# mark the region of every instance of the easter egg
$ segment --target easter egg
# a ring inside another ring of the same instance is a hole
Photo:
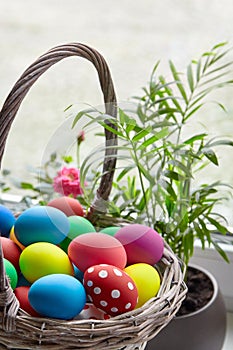
[[[68,248],[68,254],[71,260],[80,270],[84,272],[90,266],[104,263],[107,264],[114,265],[120,268],[124,268],[126,264],[127,259],[125,250],[121,243],[115,238],[109,235],[102,233],[93,232],[80,235],[72,240]]]
[[[28,209],[23,212],[17,219],[15,223],[14,229],[15,235],[19,242],[25,246],[29,245],[36,242],[47,242],[55,244],[59,244],[67,235],[69,231],[69,222],[65,214],[61,211],[55,208],[47,206],[36,206]]]
[[[130,265],[140,262],[146,263],[152,265],[158,262],[161,258],[163,254],[164,246],[164,242],[162,237],[153,229],[147,226],[139,224],[131,224],[122,228],[113,236],[121,242],[125,249],[127,254],[127,264]]]
[[[31,283],[24,277],[22,273],[19,273],[18,278],[17,287],[24,286],[31,286]]]
[[[50,201],[49,201],[47,205],[58,209],[62,211],[67,216],[72,216],[76,215],[80,216],[84,216],[84,211],[81,205],[78,200],[71,197],[63,196],[62,197],[56,198]]]
[[[17,244],[20,249],[22,250],[26,247],[20,243],[17,239],[14,232],[14,226],[13,226],[10,232],[10,238],[13,242]]]
[[[13,290],[15,289],[17,285],[18,277],[17,272],[14,266],[11,262],[4,258],[3,257],[4,266],[6,274],[9,279],[10,285]]]
[[[24,276],[28,281],[32,283],[41,277],[46,275],[58,273],[62,274],[73,275],[73,266],[68,256],[62,249],[57,246],[50,243],[44,242],[39,242],[30,245],[25,248],[21,254],[19,262],[21,271]]]
[[[14,225],[16,220],[13,214],[8,208],[3,205],[0,204],[0,232],[1,236],[8,237],[9,237],[10,231],[11,229]]]
[[[74,278],[74,277],[62,274],[54,274],[52,275],[44,276],[33,283],[29,290],[29,296],[28,294],[29,301],[32,307],[40,314],[47,317],[68,320],[73,318],[82,311],[85,305],[86,301],[86,293],[84,288],[81,282]]]
[[[136,286],[134,282],[130,276],[122,270],[115,266],[104,264],[92,266],[85,271],[84,276],[84,286],[89,298],[93,303],[96,307],[102,310],[108,314],[114,316],[133,310],[137,304],[138,294]]]
[[[91,232],[95,232],[96,231],[94,227],[91,223],[91,222],[86,219],[86,218],[79,216],[70,216],[69,215],[68,220],[70,224],[70,228],[67,236],[64,241],[63,240],[60,244],[60,247],[65,251],[67,252],[68,246],[73,239],[79,235],[85,233]]]
[[[95,306],[94,304],[90,303],[86,303],[86,304],[80,314],[76,317],[74,318],[77,319],[85,320],[92,319],[101,320],[105,320],[110,318],[110,316],[108,315],[103,311],[96,307]]]
[[[4,257],[8,260],[13,264],[17,271],[19,271],[19,259],[21,252],[20,248],[18,247],[16,243],[14,243],[11,239],[4,237],[0,237],[0,240],[2,245],[3,253]]]
[[[30,286],[18,286],[14,291],[15,295],[18,300],[20,304],[20,308],[25,311],[32,316],[40,316],[32,307],[30,303],[29,302],[28,295]]]
[[[138,292],[138,302],[136,306],[137,308],[142,306],[145,302],[152,298],[156,296],[159,290],[160,286],[160,278],[159,274],[156,269],[152,266],[148,264],[142,263],[138,263],[126,267],[124,270],[133,280],[137,288]]]
[[[109,227],[107,227],[99,231],[99,232],[108,234],[112,236],[114,236],[117,231],[120,231],[118,230],[122,227],[111,226]]]
[[[74,277],[77,278],[81,283],[83,280],[84,273],[80,270],[73,264],[74,273]]]

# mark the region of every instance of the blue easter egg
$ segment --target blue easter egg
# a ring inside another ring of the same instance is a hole
[[[3,205],[0,205],[0,232],[1,236],[8,237],[9,237],[11,229],[14,225],[16,220],[13,214],[8,208]]]
[[[58,244],[65,239],[69,231],[70,225],[68,219],[64,213],[58,209],[52,207],[46,206],[35,206],[24,211],[18,218],[15,223],[14,229],[15,235],[19,242],[26,246],[38,242],[46,242],[54,244]]]
[[[31,305],[39,314],[46,317],[60,319],[69,320],[73,318],[79,314],[83,309],[85,305],[86,301],[86,293],[82,283],[75,278],[71,276],[63,274],[53,274],[42,277],[33,283],[29,290],[28,298]]]
[[[74,272],[74,277],[76,278],[81,282],[83,281],[84,273],[80,270],[73,264]]]

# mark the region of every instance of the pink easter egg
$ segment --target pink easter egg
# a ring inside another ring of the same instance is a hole
[[[83,272],[88,268],[93,265],[104,264],[109,264],[114,265],[122,269],[126,266],[127,258],[125,250],[123,246],[120,241],[113,237],[107,234],[97,232],[88,233],[82,234],[78,236],[72,240],[68,247],[68,255],[72,262]]]
[[[164,242],[162,237],[153,229],[147,226],[139,224],[131,224],[122,228],[115,233],[114,237],[120,241],[124,247],[127,255],[127,265],[131,265],[137,263],[146,263],[152,265],[156,264],[161,258],[163,254],[164,246]]]
[[[69,217],[70,216],[76,215],[80,216],[84,216],[84,212],[83,208],[77,199],[71,197],[63,196],[62,196],[49,201],[47,205],[58,209],[62,211],[65,215]]]
[[[87,294],[89,298],[93,303],[96,307],[102,310],[109,315],[114,316],[130,311],[134,309],[137,303],[138,299],[138,292],[135,284],[131,277],[126,273],[122,270],[115,266],[111,265],[103,264],[92,266],[85,271],[84,276],[84,286],[86,290]]]

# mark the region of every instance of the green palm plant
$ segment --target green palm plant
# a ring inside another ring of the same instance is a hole
[[[227,231],[227,219],[216,210],[216,206],[228,196],[232,189],[231,185],[218,181],[211,183],[203,183],[196,179],[203,169],[212,166],[219,166],[219,160],[216,151],[217,147],[233,146],[233,141],[228,138],[216,137],[210,138],[207,132],[197,132],[187,136],[186,127],[193,125],[195,116],[199,114],[203,106],[207,104],[209,95],[215,90],[231,86],[233,82],[231,78],[233,60],[229,58],[231,51],[227,43],[221,43],[213,47],[210,51],[206,52],[197,60],[190,61],[186,73],[178,72],[173,62],[169,62],[172,79],[168,80],[162,75],[157,73],[159,68],[159,62],[157,62],[152,72],[148,86],[143,88],[143,95],[137,98],[136,109],[126,108],[119,108],[119,116],[117,120],[108,116],[108,124],[104,114],[93,115],[93,110],[82,111],[75,117],[73,125],[85,114],[90,118],[85,128],[96,122],[117,135],[119,142],[117,148],[119,165],[117,169],[111,198],[108,204],[108,212],[111,217],[150,225],[160,232],[176,254],[187,264],[193,253],[195,238],[201,239],[203,250],[207,244],[213,244],[216,249],[227,262],[227,256],[211,233],[217,231],[225,235]],[[85,159],[81,167],[81,176],[83,183],[94,163],[95,169],[102,164],[97,150]],[[91,203],[95,187],[98,183],[101,171],[93,174],[92,185],[84,190],[84,199],[86,204]],[[217,102],[218,107],[225,109],[222,103]]]

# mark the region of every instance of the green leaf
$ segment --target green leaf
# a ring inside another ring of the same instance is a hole
[[[191,229],[186,233],[185,233],[183,237],[183,241],[184,255],[187,260],[186,259],[186,263],[193,254],[194,246],[194,236],[192,231]]]
[[[73,105],[74,104],[71,104],[65,108],[64,111],[65,112],[70,109]]]
[[[216,156],[215,152],[211,149],[207,149],[203,148],[202,151],[203,153],[206,157],[208,159],[214,164],[217,166],[219,165],[217,156]]]
[[[200,81],[201,75],[202,62],[201,59],[200,59],[197,64],[196,75],[196,79],[197,83]]]
[[[203,106],[203,103],[202,103],[198,105],[194,108],[192,110],[188,109],[188,111],[191,111],[185,115],[185,121],[188,119],[195,113]]]
[[[140,164],[138,164],[138,167],[140,171],[144,176],[150,183],[151,186],[154,185],[155,181],[155,178],[151,176],[149,171],[148,171]]]
[[[184,88],[182,82],[180,80],[179,74],[176,69],[172,61],[169,61],[171,71],[176,82],[177,80],[177,83],[176,84],[180,92],[186,103],[188,103],[188,99]]]
[[[30,183],[25,182],[21,182],[20,185],[22,189],[25,189],[34,190],[34,186]]]
[[[232,146],[233,146],[233,141],[231,140],[224,139],[216,141],[210,143],[209,145],[208,143],[208,147],[221,146],[225,145]]]
[[[179,161],[177,160],[171,160],[167,163],[172,165],[174,166],[183,172],[184,172],[185,175],[189,178],[193,177],[192,176],[192,172],[191,174],[189,167],[186,166]]]
[[[204,221],[199,217],[198,216],[198,221],[204,234],[206,239],[207,239],[208,244],[210,245],[212,241],[210,233],[210,231],[207,227]]]
[[[138,149],[141,150],[145,149],[147,147],[152,144],[153,144],[157,141],[164,138],[168,135],[169,131],[169,129],[167,128],[163,128],[161,131],[157,132],[157,133],[146,140],[140,145]]]
[[[217,220],[214,219],[209,216],[207,216],[208,221],[214,226],[216,227],[216,228],[219,232],[220,233],[224,235],[226,235],[228,233],[228,229],[217,221]]]
[[[74,127],[81,118],[85,115],[87,115],[87,114],[95,111],[96,113],[96,110],[92,108],[90,109],[88,109],[80,111],[75,117],[72,124],[72,128],[74,128]]]
[[[146,118],[146,116],[143,111],[142,108],[141,104],[139,104],[137,108],[137,114],[139,117],[142,123],[144,123],[144,122]]]
[[[181,114],[183,113],[182,108],[178,101],[178,98],[175,98],[173,95],[173,91],[167,86],[165,86],[165,93],[166,91],[167,95],[171,97],[171,101],[175,106],[177,109]],[[159,77],[160,82],[164,84],[165,85],[166,83],[166,81],[164,77],[162,76]]]
[[[166,196],[165,201],[166,208],[168,213],[168,216],[171,217],[175,206],[174,200],[169,196]]]
[[[61,158],[65,161],[64,162],[68,164],[72,162],[73,161],[73,157],[68,155],[69,156],[64,156]]]
[[[189,63],[187,70],[187,77],[189,85],[191,92],[195,91],[194,90],[194,81],[192,69],[192,65],[190,64]]]
[[[203,251],[205,248],[205,236],[202,229],[200,227],[198,223],[197,222],[193,222],[194,228],[195,231],[197,236],[200,239],[202,246]]]
[[[3,169],[2,172],[2,174],[4,177],[10,175],[11,173],[11,171],[7,169]]]
[[[205,133],[203,133],[195,135],[184,141],[184,144],[192,144],[196,141],[202,140],[207,136],[209,135]]]
[[[212,242],[212,243],[215,249],[226,262],[230,263],[230,261],[226,253],[225,252],[217,242],[213,241]]]
[[[131,166],[125,167],[122,172],[118,175],[117,179],[117,183],[118,182],[131,170],[136,166],[133,165]]]
[[[133,142],[136,142],[143,138],[149,134],[151,130],[150,126],[149,128],[145,129],[143,129],[135,135],[132,139]]]
[[[229,43],[226,41],[222,42],[221,42],[213,46],[212,51],[214,51],[219,48],[223,48],[222,47],[227,45]]]
[[[117,130],[108,123],[103,121],[98,122],[107,130],[111,132],[116,135],[117,135],[122,138],[125,139],[124,135],[122,134],[123,133]]]
[[[165,170],[163,173],[164,176],[173,180],[178,181],[182,181],[184,180],[184,176],[183,176],[180,174],[174,171],[170,170]]]

